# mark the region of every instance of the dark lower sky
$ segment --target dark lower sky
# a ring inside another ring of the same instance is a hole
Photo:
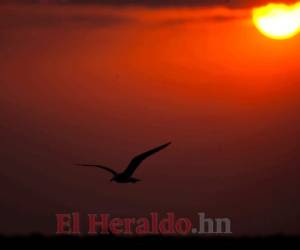
[[[108,212],[115,216],[144,216],[153,211],[163,214],[170,211],[195,220],[198,212],[203,212],[212,217],[229,217],[232,221],[232,231],[237,234],[299,233],[300,204],[298,195],[299,177],[300,95],[299,36],[285,41],[275,41],[262,36],[251,23],[251,9],[196,8],[192,9],[175,9],[123,8],[95,6],[28,6],[0,6],[0,139],[0,200],[0,232],[5,234],[38,232],[54,234],[55,230],[55,213],[78,211],[84,214],[90,212]],[[73,163],[100,163],[121,171],[134,155],[171,140],[173,145],[143,163],[135,175],[143,181],[134,185],[120,185],[109,182],[110,175],[97,169],[74,167]]]

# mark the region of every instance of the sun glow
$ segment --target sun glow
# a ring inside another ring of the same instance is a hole
[[[261,33],[270,38],[275,39],[282,40],[292,38],[300,32],[300,3],[297,3],[293,5],[279,4],[270,4],[266,6],[262,7],[254,8],[253,11],[253,21],[255,25]]]

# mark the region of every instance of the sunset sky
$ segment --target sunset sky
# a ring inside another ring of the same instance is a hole
[[[107,212],[115,216],[145,216],[154,210],[163,214],[173,210],[177,215],[197,220],[197,212],[204,212],[211,217],[231,217],[233,233],[250,235],[279,233],[299,234],[300,203],[299,199],[300,129],[300,35],[280,41],[267,38],[256,29],[252,21],[252,8],[268,1],[192,1],[176,0],[120,1],[115,0],[97,1],[46,1],[4,1],[0,6],[0,188],[0,234],[37,232],[51,234],[55,233],[55,214],[59,212]],[[133,156],[168,141],[173,141],[171,146],[144,162],[135,175],[143,181],[136,184],[121,185],[109,182],[110,176],[106,173],[96,169],[73,166],[73,163],[99,163],[121,171]]]

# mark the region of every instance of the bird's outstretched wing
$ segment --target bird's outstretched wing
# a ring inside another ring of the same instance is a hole
[[[160,146],[145,152],[139,155],[138,155],[132,159],[128,166],[122,174],[127,177],[130,177],[141,163],[144,160],[148,157],[163,149],[172,143],[170,142],[165,144],[164,144]]]
[[[117,172],[110,168],[104,166],[92,164],[76,164],[74,165],[81,166],[96,167],[107,171],[114,175],[117,175]]]

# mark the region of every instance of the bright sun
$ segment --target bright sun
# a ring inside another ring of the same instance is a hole
[[[300,31],[300,3],[292,5],[280,4],[270,4],[266,6],[253,9],[253,21],[258,30],[266,36],[270,38],[279,40],[288,39],[297,35]]]

